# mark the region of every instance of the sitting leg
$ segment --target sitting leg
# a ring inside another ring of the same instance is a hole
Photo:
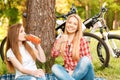
[[[54,75],[59,79],[57,80],[74,80],[76,79],[72,78],[73,77],[69,75],[69,74],[65,69],[65,68],[60,65],[56,64],[55,63],[52,67],[52,71]]]
[[[74,80],[94,80],[94,72],[92,64],[89,58],[88,57],[84,57],[82,58],[81,58],[76,67],[72,75],[73,77],[74,78],[76,79]]]

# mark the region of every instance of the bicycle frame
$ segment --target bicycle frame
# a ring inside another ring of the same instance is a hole
[[[109,50],[113,57],[117,57],[117,54],[116,56],[108,40],[108,36],[110,33],[110,32],[106,30],[106,34],[104,31],[103,33],[103,28],[104,28],[102,23],[100,22],[102,21],[98,21],[96,24],[95,23],[93,27],[90,32],[91,33],[93,33],[94,34],[98,28],[100,29],[100,33],[103,39],[107,45],[109,49]],[[113,39],[112,42],[111,40],[113,47],[114,45],[114,49],[118,48],[117,47]],[[104,23],[105,23],[105,22],[104,21]]]
[[[98,28],[100,29],[100,33],[103,39],[107,45],[109,49],[109,50],[113,57],[117,57],[117,56],[114,52],[108,40],[108,35],[110,35],[110,32],[107,26],[104,18],[104,14],[103,13],[99,19],[98,17],[98,20],[93,26],[92,30],[89,32],[94,34]],[[117,47],[113,39],[111,42],[114,47],[114,49],[117,49]],[[102,30],[105,29],[105,31]],[[106,30],[106,34],[105,32]]]

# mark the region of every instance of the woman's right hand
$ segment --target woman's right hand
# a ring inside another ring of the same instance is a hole
[[[41,69],[38,69],[34,71],[33,75],[36,77],[40,77],[45,76],[45,72]]]
[[[73,71],[68,71],[71,76],[73,73]]]
[[[68,35],[66,34],[62,34],[60,38],[59,37],[59,42],[62,43],[66,42],[68,39]]]
[[[61,47],[61,44],[66,42],[68,39],[68,35],[64,34],[63,33],[60,37],[60,38],[57,39],[57,43],[54,45],[54,49],[57,51],[59,51]]]

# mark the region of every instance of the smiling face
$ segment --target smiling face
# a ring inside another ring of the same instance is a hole
[[[75,33],[77,31],[78,27],[78,20],[74,17],[70,17],[68,21],[66,23],[66,31],[70,34]]]
[[[25,41],[27,39],[25,38],[26,32],[25,34],[24,27],[22,25],[19,31],[18,40],[21,41]]]

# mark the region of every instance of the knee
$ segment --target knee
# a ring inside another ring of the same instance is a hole
[[[54,64],[51,69],[53,73],[54,72],[58,69],[59,64],[58,66],[58,64]]]
[[[86,56],[85,56],[81,58],[81,62],[85,65],[91,66],[92,64],[90,59]]]
[[[83,63],[84,62],[86,62],[91,63],[91,59],[90,61],[89,57],[85,56],[82,58]]]

